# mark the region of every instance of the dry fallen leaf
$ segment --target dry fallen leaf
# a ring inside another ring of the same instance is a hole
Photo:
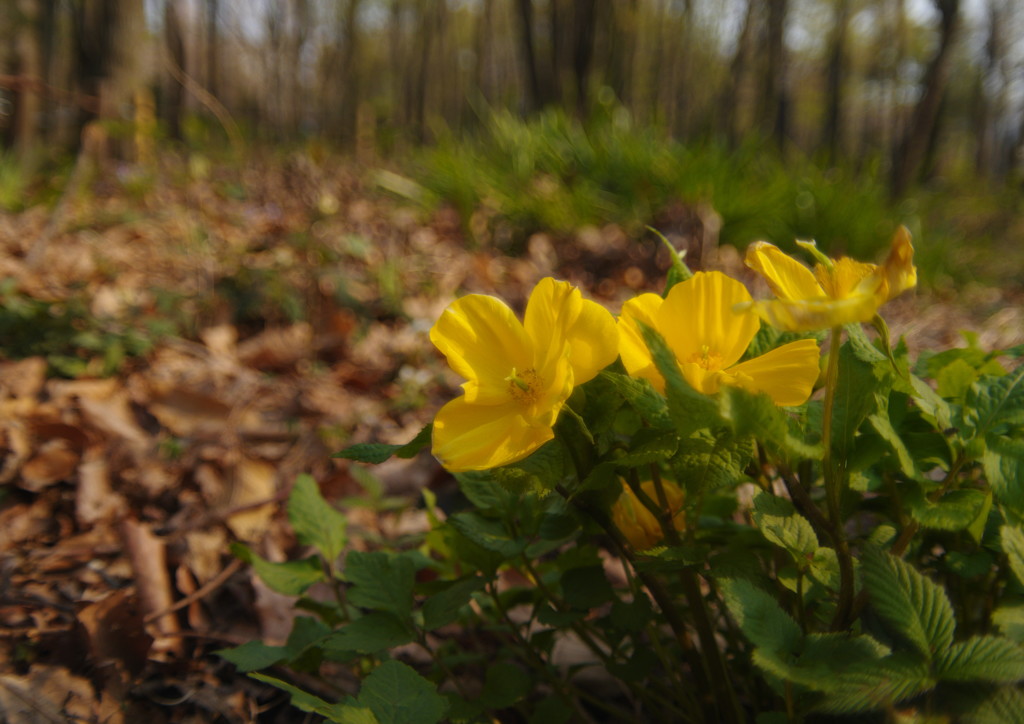
[[[230,476],[230,496],[228,506],[230,510],[246,508],[229,516],[226,521],[227,525],[241,541],[257,541],[266,530],[275,510],[275,506],[272,500],[277,492],[277,473],[273,466],[265,462],[243,458],[232,470]],[[251,508],[247,507],[265,501],[271,501]]]
[[[150,531],[148,526],[133,519],[127,518],[121,522],[120,529],[123,541],[130,558],[143,613],[149,615],[169,609],[173,603],[170,579],[167,569],[164,542]],[[154,625],[159,635],[171,638],[162,640],[158,637],[154,647],[181,653],[181,640],[175,636],[180,630],[176,616],[172,613],[157,618]]]

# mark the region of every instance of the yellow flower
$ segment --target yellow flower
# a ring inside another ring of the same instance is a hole
[[[814,253],[822,261],[812,271],[768,242],[756,242],[747,249],[745,265],[763,275],[778,299],[754,302],[750,306],[760,317],[777,328],[792,331],[808,331],[870,321],[883,303],[916,285],[917,278],[910,235],[906,227],[900,227],[894,237],[889,255],[882,265],[862,263],[845,257],[833,261],[820,254],[812,242],[796,242]]]
[[[663,536],[661,527],[655,516],[646,508],[628,485],[623,484],[622,492],[611,510],[612,521],[636,550],[644,550],[652,547],[662,540]],[[684,493],[676,484],[663,480],[663,487],[668,505],[672,515],[673,525],[678,531],[686,527],[683,507]],[[658,500],[653,481],[647,481],[641,484],[641,489],[653,500]]]
[[[710,395],[717,392],[722,384],[737,386],[752,392],[768,394],[777,405],[796,406],[808,400],[819,373],[819,350],[815,340],[801,340],[784,345],[750,360],[738,363],[760,326],[757,316],[749,311],[735,311],[736,306],[753,301],[749,293],[742,284],[719,272],[697,272],[692,278],[675,285],[664,300],[655,294],[643,294],[625,303],[619,321],[620,356],[629,374],[649,380],[660,392],[665,390],[665,381],[657,369],[636,323],[640,321],[658,331],[675,355],[685,378],[694,389]]]
[[[451,303],[429,333],[433,343],[445,355],[452,369],[467,380],[462,386],[464,394],[443,406],[434,419],[432,449],[439,461],[451,472],[488,469],[521,460],[554,436],[552,428],[573,387],[589,380],[617,356],[614,320],[609,312],[595,302],[584,300],[577,287],[546,277],[535,287],[528,302],[523,324],[506,305],[495,297],[470,294]]]

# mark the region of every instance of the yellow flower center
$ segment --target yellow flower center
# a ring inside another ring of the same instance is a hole
[[[692,354],[687,361],[696,364],[706,370],[711,371],[716,371],[722,368],[722,356],[715,352],[711,351],[708,345],[702,345],[700,352]]]
[[[505,378],[508,383],[508,391],[513,400],[526,404],[536,403],[540,397],[543,386],[543,380],[533,368],[518,372],[514,366],[510,375]]]

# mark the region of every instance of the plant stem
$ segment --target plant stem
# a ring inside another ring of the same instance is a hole
[[[843,327],[836,326],[831,331],[826,375],[823,420],[823,471],[827,503],[840,574],[840,589],[836,612],[830,627],[834,631],[845,630],[850,625],[855,591],[853,563],[843,527],[841,508],[841,498],[845,476],[836,469],[832,451],[832,433],[834,409],[839,377],[839,349]]]
[[[679,579],[701,643],[701,650],[715,695],[716,704],[723,721],[744,722],[744,716],[719,647],[696,572],[689,566],[679,571]],[[650,469],[658,503],[653,502],[648,495],[640,496],[642,489],[636,480],[630,482],[637,496],[659,522],[664,538],[674,547],[682,546],[682,541],[673,521],[673,511],[670,510],[659,471],[655,465],[651,465]]]

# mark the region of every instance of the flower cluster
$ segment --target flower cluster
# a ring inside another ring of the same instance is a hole
[[[783,330],[804,332],[871,320],[883,303],[917,283],[909,233],[902,227],[894,238],[890,254],[882,265],[864,264],[845,257],[835,260],[823,256],[811,243],[799,242],[819,259],[813,272],[766,241],[750,245],[744,262],[765,278],[777,298],[755,302],[743,284],[718,271],[700,272],[672,287],[665,297],[645,293],[625,303],[617,320],[599,304],[583,299],[579,290],[567,283],[545,277],[532,291],[522,323],[504,302],[487,295],[468,295],[451,303],[431,330],[430,339],[464,380],[462,395],[443,406],[434,420],[432,446],[435,457],[451,472],[489,469],[522,460],[554,437],[553,427],[573,390],[619,358],[629,374],[649,382],[662,393],[666,385],[642,336],[642,325],[661,334],[688,383],[697,391],[713,396],[725,384],[768,396],[778,406],[799,406],[809,399],[819,375],[819,347],[813,339],[798,339],[755,357],[743,359],[763,320]]]

